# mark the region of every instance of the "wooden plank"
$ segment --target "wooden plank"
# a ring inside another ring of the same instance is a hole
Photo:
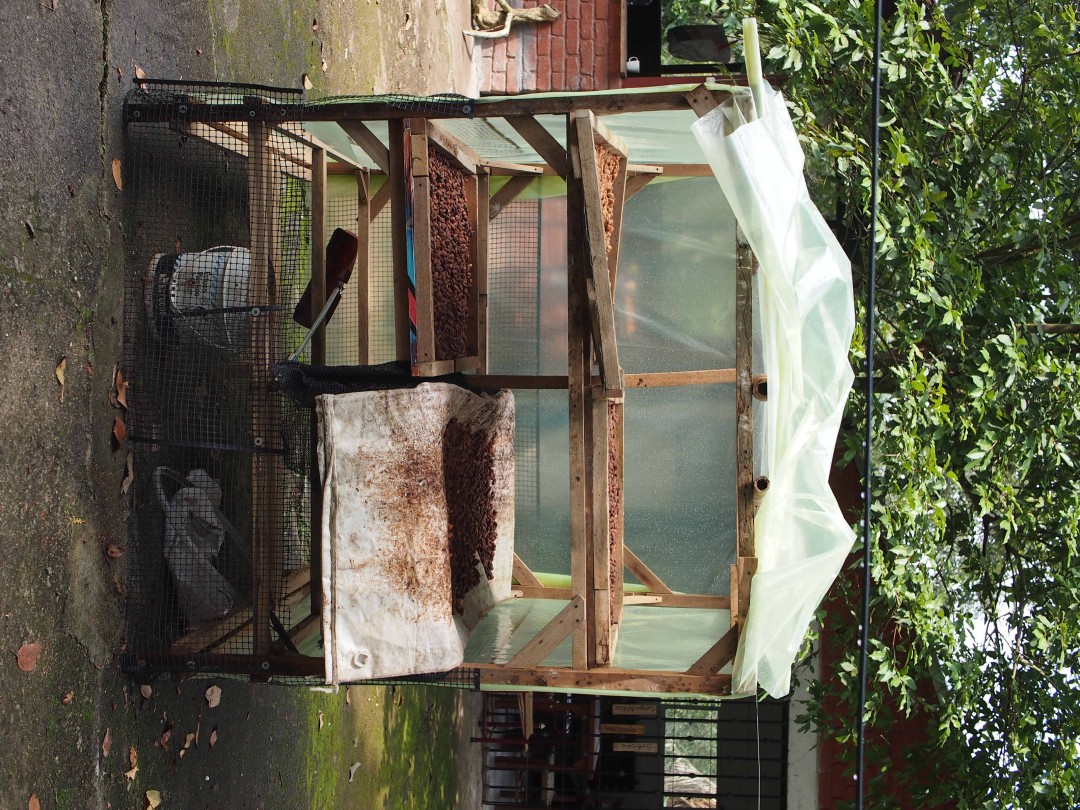
[[[561,601],[568,601],[574,597],[572,588],[554,587],[539,585],[529,585],[521,584],[513,589],[514,598],[549,599],[557,599]]]
[[[741,616],[739,612],[739,572],[737,564],[731,564],[729,567],[729,599],[730,621],[731,626],[737,626],[741,621]]]
[[[588,671],[553,667],[517,668],[494,664],[468,662],[461,668],[479,670],[479,678],[482,685],[499,685],[525,688],[534,687],[545,687],[569,690],[578,689],[601,689],[638,692],[731,695],[731,675],[695,676],[682,673],[646,670],[631,670],[611,667]]]
[[[624,544],[624,555],[625,567],[644,585],[652,592],[667,594],[672,592],[654,572]]]
[[[620,402],[611,405],[615,413],[615,420],[613,425],[614,455],[609,473],[616,481],[620,497],[618,507],[614,512],[614,543],[612,551],[612,562],[615,579],[612,596],[612,620],[616,628],[621,622],[626,596],[624,592],[625,580],[624,523],[625,492],[624,479],[624,430],[625,404]],[[612,640],[612,650],[615,651],[617,631]]]
[[[627,178],[624,200],[624,204],[651,182],[654,177],[653,175],[636,175]]]
[[[614,133],[599,119],[593,117],[592,122],[594,138],[601,141],[605,144],[620,157],[624,159],[628,157],[628,149],[622,139]]]
[[[478,176],[464,177],[464,189],[469,229],[469,257],[472,269],[469,281],[467,311],[465,325],[465,353],[467,358],[477,358],[479,347],[478,331],[479,323],[479,296],[480,280],[479,276],[480,256],[479,234],[480,204]],[[466,365],[458,364],[456,370],[461,371],[476,368],[480,363]],[[488,203],[485,195],[484,206]]]
[[[567,171],[567,155],[566,150],[546,128],[530,115],[507,116],[506,121],[537,153],[558,176],[566,177]]]
[[[575,595],[584,596],[590,588],[588,577],[588,553],[586,503],[586,381],[591,375],[590,363],[591,353],[585,285],[585,270],[584,223],[580,215],[567,214],[568,280],[567,286],[569,465],[571,564],[572,591]],[[587,618],[573,633],[573,667],[586,670],[588,659]],[[583,203],[583,195],[580,182],[567,183],[567,211],[580,213]]]
[[[646,727],[642,724],[602,723],[600,724],[600,734],[607,734],[636,735],[644,735]]]
[[[703,84],[697,86],[693,90],[686,94],[686,100],[699,118],[707,114],[717,107],[720,102],[714,94]]]
[[[513,577],[520,584],[518,585],[540,588],[544,587],[540,581],[515,552],[513,560]]]
[[[453,371],[461,373],[475,371],[479,366],[479,358],[474,355],[469,357],[456,358],[453,360],[454,366]]]
[[[558,614],[509,660],[507,666],[513,668],[525,668],[538,666],[564,640],[577,628],[584,623],[585,613],[584,600],[579,596],[575,596]]]
[[[626,184],[628,165],[625,157],[620,157],[619,166],[613,185],[614,196],[613,205],[613,229],[611,237],[611,245],[608,260],[609,277],[613,303],[616,287],[619,253],[620,255],[621,234],[626,196]]]
[[[413,199],[413,255],[415,278],[416,349],[415,358],[417,365],[436,361],[435,332],[432,267],[431,204],[431,183],[429,175],[428,144],[425,119],[412,119],[413,133],[411,137],[411,164]]]
[[[656,163],[652,164],[628,164],[628,176],[648,175],[654,178],[661,176],[676,178],[699,177],[712,177],[713,173],[709,164],[680,163]],[[547,164],[503,164],[490,161],[486,161],[484,165],[493,176],[519,175],[526,172],[546,176],[561,176]]]
[[[736,369],[713,369],[709,370],[674,372],[661,372],[641,374],[624,373],[624,383],[626,388],[643,388],[717,384],[729,384],[735,382],[736,376]]]
[[[741,230],[737,227],[735,295],[735,360],[736,372],[735,395],[736,431],[736,533],[739,557],[754,557],[754,468],[752,371],[753,351],[752,315],[753,276],[756,260]]]
[[[392,149],[384,146],[380,140],[368,127],[364,122],[355,120],[339,120],[338,124],[346,133],[372,160],[385,174],[392,175]],[[391,143],[394,138],[394,127],[390,127],[390,136]]]
[[[739,582],[738,589],[738,611],[741,622],[745,623],[749,608],[753,576],[757,573],[758,561],[756,557],[740,557],[737,564]]]
[[[699,676],[713,675],[734,659],[738,644],[738,626],[731,626],[726,633],[687,670],[687,674]]]
[[[391,200],[393,195],[393,185],[387,177],[376,193],[371,199],[370,207],[371,205],[370,219],[373,222]]]
[[[663,596],[658,595],[633,593],[631,594],[623,594],[622,601],[624,605],[639,605],[643,604],[652,605],[657,605],[662,604]]]
[[[309,148],[320,148],[324,151],[328,159],[332,159],[345,166],[351,171],[368,168],[356,160],[353,156],[338,150],[331,145],[326,143],[307,130],[300,123],[285,123],[275,127],[275,131],[279,132],[286,137]]]
[[[429,377],[439,376],[454,373],[456,369],[456,361],[452,359],[449,360],[425,361],[418,364],[415,372],[416,376]]]
[[[357,305],[358,365],[366,365],[370,363],[370,335],[371,313],[370,309],[371,277],[371,227],[370,174],[366,169],[356,171],[357,193],[357,220],[356,231],[358,242],[357,260],[351,284],[356,293]]]
[[[450,132],[445,127],[434,121],[428,121],[428,135],[431,141],[453,166],[470,174],[477,174],[484,159],[477,152]]]
[[[391,204],[391,230],[392,238],[395,359],[399,361],[410,361],[409,282],[408,277],[405,202],[405,133],[402,120],[388,121],[389,133],[389,150],[390,162],[387,182],[376,196],[376,202],[384,190]],[[373,200],[373,218],[377,213],[377,206]]]
[[[504,186],[491,197],[489,205],[489,218],[494,219],[520,194],[533,182],[533,176],[512,176]]]
[[[316,147],[312,149],[312,173],[310,235],[310,252],[311,276],[310,317],[313,324],[320,313],[326,300],[327,293],[326,284],[327,201],[326,154],[322,148]],[[326,365],[326,342],[325,323],[316,329],[311,341],[311,365]],[[314,535],[315,527],[313,523],[312,530]]]
[[[625,593],[624,604],[645,604],[653,607],[684,608],[727,610],[731,608],[731,599],[726,596],[671,593]],[[514,588],[515,598],[552,599],[566,601],[573,596],[572,588],[538,587],[522,585]]]
[[[542,176],[551,168],[540,164],[528,164],[484,158],[481,166],[486,173],[515,176]]]
[[[608,470],[608,402],[597,388],[590,388],[592,463],[591,467],[592,485],[591,489],[592,505],[591,538],[593,604],[594,608],[591,618],[592,644],[596,666],[610,665],[612,661],[611,634],[612,617],[611,604],[611,563]]]
[[[185,135],[201,140],[232,155],[246,160],[249,155],[246,124],[238,123],[232,126],[223,124],[209,124],[194,122],[186,123],[170,122],[170,128]],[[273,152],[289,162],[283,167],[288,174],[304,181],[310,181],[310,163],[291,153],[270,147]]]
[[[598,338],[595,348],[606,396],[621,396],[623,390],[622,371],[619,365],[613,305],[604,232],[603,215],[593,134],[595,117],[586,111],[576,114],[573,120],[579,149],[578,156],[581,168],[581,183],[583,191],[583,209],[585,214],[586,278],[595,287],[595,294],[590,301],[590,315],[596,328],[594,333]],[[574,209],[568,208],[569,216],[575,216]]]
[[[490,179],[488,174],[484,173],[477,176],[476,268],[477,304],[477,344],[478,372],[486,375],[489,365],[489,283],[490,261],[490,212],[489,208],[490,196]]]
[[[268,305],[268,314],[254,319],[251,331],[253,390],[251,409],[252,434],[256,441],[273,442],[281,422],[281,402],[277,393],[269,393],[269,365],[278,359],[275,335],[279,314],[274,308],[278,301],[280,257],[278,240],[279,178],[278,158],[271,150],[271,126],[256,120],[249,125],[248,193],[250,248],[250,280],[252,299]],[[252,456],[251,466],[253,589],[254,655],[265,655],[271,651],[272,641],[270,618],[281,582],[284,553],[284,534],[281,498],[283,469],[282,456],[276,453],[257,453]]]
[[[661,175],[665,174],[665,165],[659,164],[635,164],[627,163],[626,170],[628,174],[638,174]],[[682,168],[684,164],[667,164],[668,167]],[[686,176],[676,171],[671,173],[674,176]]]

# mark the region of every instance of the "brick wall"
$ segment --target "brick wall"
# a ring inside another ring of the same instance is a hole
[[[480,41],[484,61],[481,83],[481,92],[494,94],[567,90],[598,90],[621,86],[620,67],[620,0],[550,0],[563,14],[555,23],[515,24],[506,38]],[[511,0],[514,6],[536,5],[535,0]]]

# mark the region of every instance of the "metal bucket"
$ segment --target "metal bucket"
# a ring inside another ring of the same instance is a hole
[[[257,314],[250,305],[250,253],[247,248],[232,246],[219,246],[198,253],[157,254],[149,264],[145,281],[145,305],[151,331],[158,340],[170,339],[228,350],[236,350],[248,347],[250,340],[251,319]]]

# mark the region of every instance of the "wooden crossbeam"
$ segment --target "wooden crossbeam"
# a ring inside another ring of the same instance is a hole
[[[513,668],[524,668],[538,666],[564,640],[579,626],[584,622],[585,608],[583,599],[579,596],[574,596],[566,606],[520,650],[508,661],[507,666]]]
[[[593,338],[605,395],[613,398],[623,396],[622,372],[619,364],[608,260],[604,232],[604,223],[594,136],[595,117],[587,110],[575,114],[573,121],[577,140],[586,227],[585,231],[586,259],[585,263],[586,281],[592,288],[589,304],[589,313],[593,328]]]
[[[530,115],[506,116],[507,122],[541,157],[556,175],[566,178],[567,170],[567,156],[564,148],[546,128]]]
[[[624,547],[625,567],[644,585],[652,592],[666,594],[673,593],[654,572],[628,547]]]
[[[490,174],[507,175],[511,176],[526,175],[534,177],[541,176],[549,173],[549,169],[546,165],[528,164],[484,158],[480,168]]]
[[[737,626],[731,626],[727,632],[686,671],[687,675],[702,676],[713,675],[734,659],[737,649],[739,639]]]
[[[465,663],[462,668],[479,670],[481,685],[499,685],[525,688],[534,687],[556,688],[561,690],[596,689],[642,692],[731,695],[731,677],[727,675],[697,676],[684,673],[644,670],[631,670],[613,667],[590,670],[554,667],[539,667],[519,668],[487,663]]]
[[[624,373],[624,387],[628,389],[692,385],[729,384],[735,382],[735,369],[714,369],[695,371],[639,373]],[[564,375],[496,375],[486,374],[469,377],[469,382],[479,388],[539,390],[565,390],[568,386],[568,377]],[[600,383],[600,378],[594,377],[589,384],[595,385]]]
[[[346,133],[371,159],[384,173],[390,174],[391,155],[389,150],[364,122],[353,120],[344,120],[337,122]],[[391,139],[393,136],[393,130],[391,126]]]
[[[240,123],[233,125],[217,123],[209,124],[193,122],[185,123],[173,122],[169,125],[174,130],[195,138],[230,154],[248,160],[249,154],[246,124]],[[289,175],[305,181],[311,181],[310,162],[291,152],[269,145],[269,150],[284,161],[283,170]]]
[[[752,366],[753,356],[752,312],[753,278],[756,261],[738,225],[736,231],[735,326],[735,359],[736,377],[735,388],[736,444],[736,526],[739,557],[754,557],[754,447]]]
[[[611,611],[611,581],[610,513],[608,476],[609,425],[608,418],[608,402],[599,388],[593,386],[590,390],[589,403],[592,423],[591,434],[592,455],[591,464],[591,510],[592,514],[590,543],[592,552],[591,585],[593,592],[592,610],[590,614],[592,639],[591,664],[598,666],[610,665],[614,652],[611,645],[612,616]]]
[[[494,219],[518,196],[532,183],[534,176],[530,175],[518,175],[510,178],[505,185],[490,198],[489,209],[489,218]]]
[[[356,293],[357,304],[358,364],[367,365],[370,361],[370,270],[371,224],[373,217],[370,190],[370,172],[365,169],[356,171],[357,193],[357,222],[356,231],[358,242],[357,258],[352,285]]]
[[[482,170],[480,166],[483,161],[482,156],[454,135],[447,129],[436,121],[428,121],[428,136],[441,154],[445,156],[450,163],[460,170],[473,175]]]
[[[489,298],[490,232],[490,177],[486,172],[477,176],[477,201],[476,248],[477,322],[477,369],[481,375],[488,371],[489,353]]]
[[[343,165],[349,167],[350,171],[368,168],[356,161],[353,157],[334,148],[303,128],[301,124],[295,123],[285,123],[275,129],[288,138],[311,149],[318,148],[323,150],[328,158],[332,159]]]
[[[656,607],[687,608],[723,610],[730,610],[732,602],[729,596],[674,593],[668,593],[625,593],[623,599],[625,604],[645,604]],[[512,595],[516,598],[569,600],[574,595],[571,588],[520,585],[513,588]]]
[[[627,177],[624,200],[624,204],[639,192],[653,180],[656,175],[636,175]]]
[[[515,580],[521,585],[536,588],[543,588],[544,586],[527,565],[526,565],[515,552],[513,560],[513,568],[512,573]],[[565,596],[564,599],[569,599],[569,596]]]
[[[628,175],[632,177],[639,175],[649,175],[655,178],[660,176],[677,178],[706,177],[714,175],[709,164],[687,163],[668,163],[638,164],[628,163]],[[557,172],[546,164],[502,164],[492,161],[485,161],[485,166],[493,176],[522,174],[526,172],[546,176],[560,176]]]
[[[700,117],[710,112],[718,106],[720,102],[712,92],[703,84],[696,87],[685,95],[686,100],[695,113]]]

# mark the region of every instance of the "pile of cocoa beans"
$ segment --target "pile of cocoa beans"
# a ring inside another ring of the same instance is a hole
[[[477,565],[478,559],[488,579],[493,578],[493,562],[497,532],[494,504],[495,469],[494,464],[494,434],[474,431],[456,420],[450,420],[443,434],[443,455],[445,495],[448,508],[452,598],[455,611],[461,613],[465,595],[481,581]]]
[[[434,312],[436,360],[454,359],[466,356],[466,334],[470,294],[474,271],[471,250],[474,228],[470,220],[465,191],[466,174],[453,167],[434,150],[429,153],[431,238],[432,289]]]

